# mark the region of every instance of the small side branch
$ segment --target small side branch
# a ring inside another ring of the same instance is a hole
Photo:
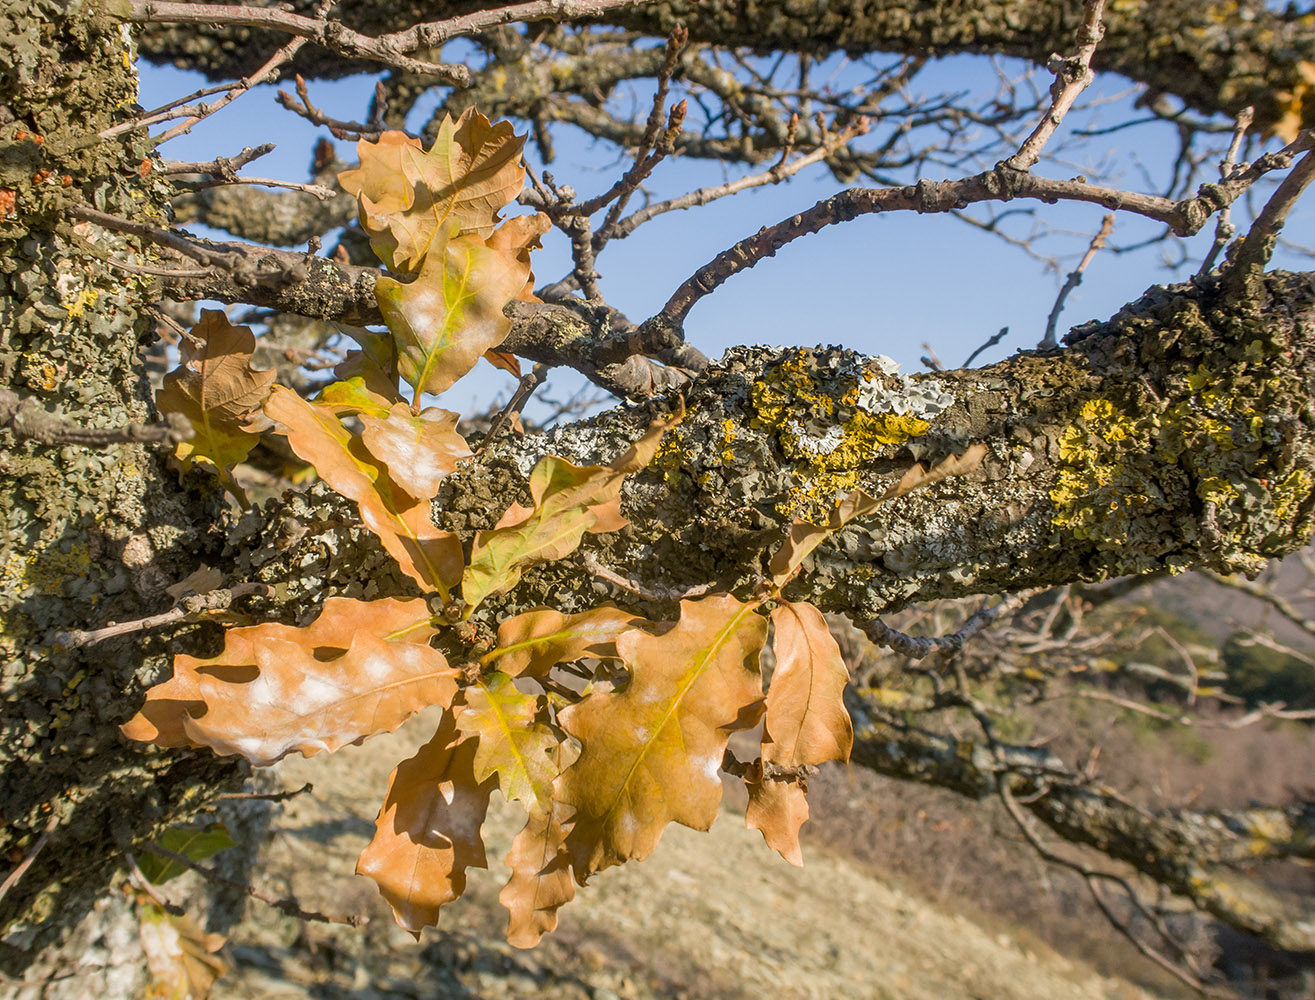
[[[921,659],[934,652],[958,652],[968,640],[1002,616],[1018,609],[1031,594],[1008,595],[991,608],[984,607],[969,618],[959,630],[950,635],[937,637],[914,637],[891,628],[878,618],[864,623],[856,623],[856,627],[877,645],[885,646],[896,652],[914,659]]]
[[[135,421],[119,428],[90,428],[47,410],[33,397],[21,398],[10,389],[0,387],[0,427],[8,427],[17,438],[51,446],[70,444],[91,447],[104,447],[124,443],[146,443],[172,445],[192,438],[195,432],[185,418],[177,414],[170,414],[161,423],[143,423]]]
[[[368,923],[368,917],[361,915],[339,916],[304,910],[293,899],[281,899],[262,892],[249,885],[229,879],[183,855],[163,847],[152,841],[149,845],[150,851],[196,872],[208,881],[239,892],[266,904],[285,914],[305,921],[338,924],[360,927]]]
[[[1068,276],[1056,299],[1048,318],[1045,333],[1037,348],[1041,350],[1048,350],[1057,347],[1056,326],[1068,296],[1081,282],[1085,271],[1099,250],[1103,248],[1114,227],[1114,214],[1104,215],[1101,226],[1078,265]]]
[[[95,644],[116,636],[134,633],[194,618],[212,612],[227,610],[235,599],[250,595],[273,596],[274,588],[266,584],[256,583],[239,583],[230,588],[214,590],[207,593],[185,597],[169,611],[128,622],[113,623],[96,630],[70,630],[57,633],[53,642],[58,648],[66,650]]]

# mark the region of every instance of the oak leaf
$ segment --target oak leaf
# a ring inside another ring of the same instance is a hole
[[[331,597],[316,621],[302,629],[274,623],[228,630],[220,655],[204,659],[182,655],[175,657],[173,678],[148,690],[144,708],[121,729],[126,737],[167,747],[208,745],[225,754],[240,753],[256,763],[270,763],[295,749],[307,756],[393,728],[426,705],[448,703],[455,694],[457,673],[428,642],[436,632],[424,599],[363,601]]]
[[[423,927],[437,925],[441,907],[459,897],[465,890],[467,867],[487,868],[485,849],[480,833],[495,781],[476,781],[473,769],[476,739],[462,738],[449,711],[445,713],[432,739],[391,773],[386,797],[377,819],[375,835],[359,857],[356,872],[374,879],[399,925],[418,937]]]
[[[166,828],[153,842],[158,846],[194,861],[201,861],[219,852],[237,846],[222,823],[212,823],[202,827],[189,827],[183,826]],[[159,885],[189,871],[181,862],[154,852],[148,846],[138,858],[140,872],[152,885]]]
[[[522,801],[528,811],[551,803],[554,780],[562,768],[561,761],[572,762],[578,751],[548,724],[547,704],[545,697],[519,691],[508,674],[493,671],[462,689],[463,707],[457,716],[457,726],[466,735],[478,738],[473,767],[476,780],[480,782],[495,774],[505,799]]]
[[[525,137],[517,137],[510,122],[491,123],[471,107],[455,121],[446,115],[428,152],[419,141],[395,130],[382,133],[376,141],[362,139],[357,145],[360,167],[339,174],[340,186],[358,199],[361,225],[370,237],[375,254],[396,272],[414,271],[429,251],[435,234],[449,230],[486,237],[494,231],[502,207],[513,201],[523,186],[525,173],[519,159]]]
[[[483,663],[496,663],[499,670],[511,676],[540,676],[546,674],[554,665],[587,657],[604,658],[616,656],[615,640],[622,632],[645,623],[642,618],[610,605],[606,605],[573,615],[568,615],[550,608],[538,608],[503,621],[498,625],[497,646],[483,657]]]
[[[120,729],[127,738],[169,748],[185,747],[191,745],[183,726],[183,720],[204,710],[199,688],[200,671],[236,683],[253,676],[256,640],[277,639],[298,642],[329,656],[344,653],[362,622],[362,602],[352,598],[330,597],[315,620],[304,628],[273,623],[230,629],[224,633],[225,646],[216,657],[200,658],[180,654],[174,658],[172,678],[149,689],[142,710]],[[427,603],[421,598],[402,600],[390,598],[367,603],[365,614],[375,632],[393,639],[426,644],[436,633]]]
[[[216,954],[227,940],[223,935],[204,932],[189,916],[170,914],[142,893],[137,905],[140,939],[151,978],[144,995],[159,1000],[205,1000],[216,980],[229,970],[227,964]]]
[[[364,413],[360,416],[363,443],[371,455],[383,462],[392,480],[414,498],[426,500],[435,496],[442,479],[453,472],[461,460],[471,457],[473,453],[462,436],[457,432],[458,414],[431,406],[414,415],[406,403],[398,402],[383,417]]]
[[[682,603],[679,623],[661,636],[634,629],[617,638],[617,651],[631,678],[621,690],[596,691],[559,713],[559,725],[582,744],[581,757],[556,780],[556,798],[575,810],[566,845],[577,881],[583,884],[590,874],[631,859],[644,859],[653,852],[666,826],[673,821],[700,830],[708,829],[716,816],[722,792],[719,771],[730,735],[756,725],[763,707],[757,660],[768,626],[752,605],[723,594]]]
[[[575,896],[575,886],[570,867],[570,857],[564,848],[569,808],[558,802],[553,801],[531,811],[526,823],[514,839],[505,860],[513,874],[499,894],[499,900],[509,911],[507,938],[509,945],[520,948],[534,948],[545,934],[555,929],[558,921],[557,910]]]
[[[512,504],[492,530],[482,530],[476,534],[470,561],[463,578],[462,595],[468,605],[476,606],[489,596],[509,590],[519,582],[523,569],[535,564],[562,558],[577,548],[586,532],[613,531],[628,523],[619,512],[620,491],[624,477],[644,467],[653,459],[664,433],[680,420],[684,412],[653,422],[643,436],[622,455],[606,466],[577,466],[557,456],[546,456],[532,469],[529,484],[533,507]]]
[[[802,864],[797,832],[808,815],[802,770],[833,760],[847,760],[853,745],[853,727],[842,697],[849,675],[840,650],[821,613],[810,604],[784,602],[771,613],[776,664],[766,699],[761,765],[757,777],[747,782],[750,798],[746,814],[747,826],[761,831],[768,844],[794,865]],[[787,769],[799,772],[793,779],[781,780],[762,770]]]
[[[416,277],[405,284],[385,275],[375,282],[375,300],[396,344],[398,374],[417,392],[441,393],[468,372],[485,352],[500,345],[511,330],[511,322],[502,312],[507,303],[523,290],[531,270],[528,261],[521,261],[514,251],[490,248],[476,235],[454,236],[442,229],[434,237]]]
[[[264,410],[268,416],[280,424],[295,454],[312,465],[330,487],[359,505],[363,522],[380,540],[405,573],[426,589],[436,590],[446,599],[447,589],[460,579],[464,557],[457,536],[433,526],[429,496],[414,497],[393,478],[383,460],[368,451],[361,437],[344,426],[333,405],[321,405],[303,400],[294,390],[276,386]],[[436,469],[444,464],[445,444],[436,453],[423,450],[433,443],[416,435],[414,463]],[[393,409],[377,396],[375,404],[391,415]],[[370,393],[361,386],[359,393]]]
[[[924,488],[949,477],[966,474],[976,469],[987,452],[986,445],[974,444],[961,456],[950,456],[929,469],[919,462],[911,467],[899,481],[874,498],[863,490],[852,491],[837,504],[826,525],[816,525],[799,520],[793,521],[786,540],[768,562],[773,584],[780,588],[793,577],[806,557],[824,541],[855,519],[872,513],[885,502],[917,489]]]
[[[200,320],[192,332],[202,343],[185,338],[180,345],[180,366],[165,376],[163,387],[156,394],[156,407],[163,413],[180,413],[194,429],[195,437],[176,446],[175,456],[186,466],[197,464],[212,468],[235,495],[243,496],[228,470],[245,459],[260,435],[246,428],[250,414],[259,409],[269,394],[276,375],[274,371],[255,371],[250,364],[256,341],[250,328],[233,326],[221,310],[202,310]]]

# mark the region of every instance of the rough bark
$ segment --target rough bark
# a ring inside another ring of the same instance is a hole
[[[79,652],[57,652],[50,638],[59,630],[136,617],[171,603],[162,592],[217,547],[218,497],[181,489],[158,455],[133,444],[98,450],[15,441],[6,430],[0,446],[0,692],[0,856],[23,858],[53,816],[55,825],[43,852],[0,904],[0,965],[19,967],[90,908],[114,870],[117,839],[131,840],[190,807],[235,768],[208,755],[152,753],[115,739],[116,726],[134,710],[141,681],[166,671],[169,640],[122,641]],[[0,189],[13,198],[0,226],[0,383],[86,426],[111,427],[149,418],[149,393],[135,352],[150,334],[141,282],[106,265],[99,255],[126,249],[123,241],[102,235],[91,250],[83,227],[70,227],[62,212],[68,203],[83,199],[131,217],[159,219],[166,190],[146,169],[150,148],[139,139],[105,143],[95,135],[135,106],[135,77],[119,24],[99,4],[37,0],[0,8]]]
[[[819,0],[806,4],[775,0],[670,0],[612,14],[605,22],[653,35],[664,35],[681,22],[689,28],[691,41],[818,54],[841,50],[851,54],[874,52],[927,55],[996,52],[1045,64],[1052,53],[1068,51],[1081,16],[1081,0],[999,0],[953,3],[900,0]],[[1197,111],[1233,113],[1255,104],[1259,128],[1275,122],[1283,99],[1310,86],[1302,67],[1315,61],[1315,13],[1273,13],[1259,0],[1134,0],[1108,6],[1106,35],[1092,65],[1099,70],[1115,71],[1156,91],[1174,94]],[[280,43],[279,36],[248,29],[149,28],[141,41],[144,56],[202,71],[215,78],[237,77],[254,69]],[[396,30],[434,15],[432,6],[417,2],[392,3],[385,0],[350,0],[337,8],[346,24],[371,34]],[[305,51],[297,63],[303,73],[336,77],[360,67],[324,51]],[[1305,104],[1306,128],[1315,123],[1315,101]],[[310,0],[299,0],[295,6],[308,9]],[[461,4],[462,10],[489,5]]]

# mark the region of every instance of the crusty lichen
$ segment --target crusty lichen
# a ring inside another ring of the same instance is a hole
[[[892,458],[899,447],[929,431],[933,418],[954,401],[933,378],[917,380],[895,374],[895,365],[882,356],[857,363],[850,357],[801,350],[788,353],[752,386],[750,427],[772,435],[784,456],[796,466],[798,484],[775,504],[780,514],[816,520],[825,516],[838,497],[858,486],[862,474],[881,458]]]

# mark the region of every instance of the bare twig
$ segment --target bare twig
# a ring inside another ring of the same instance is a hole
[[[227,878],[179,853],[170,850],[152,841],[149,845],[150,851],[196,872],[208,881],[241,892],[270,906],[287,915],[309,922],[319,922],[360,927],[368,923],[369,917],[362,915],[336,916],[302,909],[294,900],[277,898],[257,890],[252,886]]]
[[[583,565],[591,574],[641,598],[656,603],[671,602],[702,595],[712,590],[716,583],[705,583],[685,590],[657,589],[646,587],[636,581],[626,577],[603,565],[592,552],[585,551],[582,556]]]
[[[1004,162],[1009,168],[1026,173],[1039,161],[1042,148],[1057,129],[1077,98],[1095,79],[1089,64],[1105,31],[1101,21],[1105,0],[1085,0],[1083,21],[1077,32],[1077,52],[1069,58],[1052,57],[1051,68],[1056,73],[1056,80],[1051,89],[1052,101],[1044,116],[1016,153]]]
[[[337,193],[332,189],[322,185],[304,182],[297,182],[261,177],[232,177],[230,178],[215,178],[207,181],[189,182],[185,180],[180,181],[181,187],[177,195],[189,194],[198,191],[228,185],[253,185],[285,189],[308,194],[321,201],[325,201],[333,197]]]
[[[212,250],[178,233],[158,227],[102,212],[85,205],[73,205],[68,208],[69,214],[107,229],[133,235],[176,251],[207,266],[228,266],[232,255]]]
[[[962,367],[968,368],[979,355],[1000,343],[1009,334],[1009,327],[1005,326],[983,343],[969,355]]]
[[[167,174],[186,174],[190,173],[207,174],[222,177],[235,177],[237,170],[276,149],[275,143],[270,142],[254,147],[244,147],[242,151],[232,157],[220,157],[207,161],[188,162],[178,161],[164,161],[160,171]]]
[[[270,28],[308,40],[342,55],[381,63],[419,74],[435,76],[461,87],[468,86],[472,78],[466,66],[433,63],[409,57],[405,53],[441,47],[446,41],[502,25],[527,20],[567,20],[597,16],[609,11],[636,5],[644,0],[536,0],[478,11],[444,20],[418,24],[404,30],[378,36],[367,36],[338,22],[297,14],[278,7],[260,7],[237,4],[212,4],[176,2],[165,0],[133,0],[128,20],[138,23],[226,24]]]
[[[532,393],[543,383],[549,369],[547,365],[535,364],[530,372],[523,376],[517,388],[506,405],[498,414],[474,454],[478,457],[494,442],[511,420],[519,414]]]
[[[235,599],[250,595],[273,596],[274,587],[261,583],[239,583],[229,588],[219,589],[203,594],[185,597],[169,611],[135,620],[111,624],[95,630],[70,630],[56,633],[52,642],[60,649],[71,649],[94,644],[115,636],[130,634],[197,617],[211,612],[227,610]]]
[[[148,424],[135,421],[118,428],[91,428],[46,410],[39,401],[31,397],[21,398],[11,389],[0,387],[0,427],[8,427],[17,438],[47,445],[75,444],[90,447],[103,447],[124,443],[153,443],[170,445],[193,438],[193,428],[181,415],[169,414],[163,422]]]
[[[1315,128],[1301,131],[1294,142],[1284,149],[1284,153],[1298,146],[1307,152],[1278,186],[1238,246],[1230,266],[1230,278],[1235,284],[1239,280],[1245,281],[1250,274],[1264,267],[1272,254],[1279,232],[1282,228],[1290,211],[1306,188],[1315,178]]]
[[[1214,241],[1197,274],[1205,275],[1212,269],[1219,254],[1236,233],[1236,228],[1231,221],[1231,206],[1225,206],[1221,211],[1217,221]],[[1225,180],[1232,171],[1246,134],[1252,123],[1254,115],[1254,108],[1248,107],[1240,112],[1236,120],[1231,142],[1220,165],[1220,177]]]
[[[254,800],[275,802],[287,800],[302,794],[313,792],[313,783],[307,782],[300,788],[270,793],[226,793],[216,796],[216,801],[239,801]]]
[[[984,607],[969,618],[959,630],[947,636],[929,637],[914,637],[891,628],[879,619],[855,624],[872,641],[913,659],[921,659],[933,652],[955,652],[963,648],[964,644],[984,628],[1000,617],[1017,609],[1031,595],[1031,591],[1006,596],[992,607]]]
[[[327,115],[311,102],[305,80],[299,73],[294,80],[300,103],[285,91],[278,91],[277,100],[284,108],[293,112],[313,123],[328,128],[334,137],[342,140],[355,139],[379,135],[384,129],[383,125],[364,124],[356,122],[339,120]]]
[[[1109,213],[1104,216],[1099,230],[1092,239],[1087,250],[1074,270],[1069,273],[1064,284],[1060,290],[1048,318],[1044,335],[1038,346],[1038,350],[1050,350],[1057,346],[1056,327],[1068,295],[1081,283],[1084,272],[1096,255],[1104,246],[1114,227],[1114,213]]]
[[[22,876],[35,861],[37,857],[48,842],[50,835],[58,824],[58,819],[57,815],[52,815],[48,820],[41,834],[26,852],[23,858],[11,872],[0,883],[0,900],[2,900],[11,888],[19,881]]]

